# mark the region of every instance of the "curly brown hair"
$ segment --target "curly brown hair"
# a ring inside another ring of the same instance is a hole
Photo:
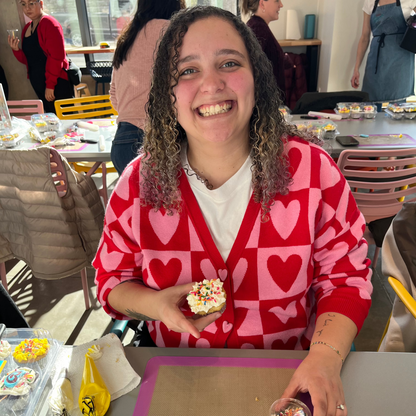
[[[163,206],[171,215],[174,210],[180,210],[181,200],[179,188],[179,180],[181,173],[181,163],[180,156],[182,144],[187,142],[186,133],[177,120],[174,89],[178,82],[179,75],[177,65],[183,39],[190,25],[200,20],[213,17],[223,19],[236,29],[243,40],[249,56],[253,73],[255,93],[255,106],[249,124],[249,140],[251,149],[253,194],[255,201],[262,204],[263,219],[267,219],[267,215],[277,193],[286,194],[291,180],[287,158],[284,153],[284,140],[291,135],[302,136],[296,127],[286,123],[278,107],[282,105],[280,94],[273,75],[271,63],[263,52],[253,33],[239,18],[226,10],[209,6],[198,6],[193,8],[182,10],[172,17],[170,24],[161,40],[154,65],[153,79],[147,106],[148,117],[143,148],[141,189],[144,203],[158,210]]]

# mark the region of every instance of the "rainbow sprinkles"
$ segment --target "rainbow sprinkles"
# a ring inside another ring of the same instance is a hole
[[[223,310],[225,308],[226,300],[226,294],[223,288],[223,284],[220,279],[212,279],[210,280],[203,280],[203,282],[195,283],[192,289],[187,296],[188,303],[193,313],[201,315],[204,315]]]

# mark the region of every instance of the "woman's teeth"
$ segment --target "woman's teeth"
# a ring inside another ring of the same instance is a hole
[[[203,106],[198,109],[200,115],[204,117],[212,116],[215,115],[227,112],[233,107],[230,103],[225,103],[221,105],[218,104],[209,106]]]

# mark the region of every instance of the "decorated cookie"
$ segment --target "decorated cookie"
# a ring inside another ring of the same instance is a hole
[[[26,339],[19,344],[15,349],[13,353],[13,356],[16,361],[20,363],[25,363],[37,361],[43,358],[48,352],[50,347],[47,339],[39,339],[35,338],[33,339]]]
[[[0,359],[3,359],[8,357],[11,353],[11,347],[8,341],[4,340],[0,340]]]
[[[5,375],[0,381],[0,396],[5,395],[20,396],[29,393],[31,386],[36,380],[38,373],[30,368],[22,367],[18,367]]]
[[[226,304],[226,294],[223,288],[223,284],[220,279],[205,280],[201,283],[195,283],[192,289],[187,296],[187,300],[192,312],[201,315],[205,315],[223,310]]]

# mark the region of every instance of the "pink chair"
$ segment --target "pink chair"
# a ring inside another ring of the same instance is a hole
[[[7,101],[8,108],[11,115],[23,119],[30,120],[32,114],[43,114],[44,112],[43,102],[40,100],[18,100],[16,101]]]
[[[345,150],[341,152],[337,164],[350,186],[358,207],[363,214],[367,224],[378,219],[387,218],[395,215],[401,210],[405,197],[411,195],[416,196],[416,148],[411,149],[371,150]],[[377,263],[380,247],[376,247],[373,262],[373,268]],[[371,235],[367,226],[366,235]],[[374,244],[373,240],[368,242]]]

